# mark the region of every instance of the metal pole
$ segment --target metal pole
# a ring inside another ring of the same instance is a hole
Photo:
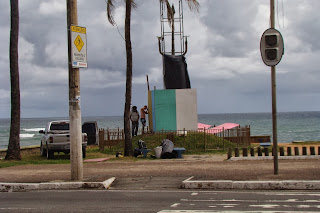
[[[271,69],[271,75],[272,99],[272,114],[273,134],[273,143],[274,163],[274,174],[277,175],[278,175],[278,150],[277,131],[277,113],[276,86],[276,66],[272,66]],[[274,0],[270,0],[270,9],[271,13],[270,22],[271,28],[275,28],[275,2]]]
[[[69,109],[70,131],[70,152],[71,174],[71,180],[75,180],[79,181],[83,180],[83,171],[82,148],[82,137],[81,120],[80,97],[80,87],[79,68],[72,68],[71,57],[72,59],[71,51],[72,43],[71,39],[70,26],[73,25],[78,25],[77,12],[77,0],[67,0],[67,19],[68,41],[68,56],[69,78]]]

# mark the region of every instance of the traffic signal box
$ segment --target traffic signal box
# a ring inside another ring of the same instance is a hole
[[[261,38],[260,47],[261,55],[264,62],[267,66],[273,66],[277,65],[280,61],[282,57],[284,50],[284,44],[282,36],[280,32],[275,29],[271,28],[264,32]]]

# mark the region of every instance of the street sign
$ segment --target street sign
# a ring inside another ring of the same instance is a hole
[[[76,26],[72,25],[70,30],[71,34],[71,43],[72,49],[71,47],[72,61],[72,68],[87,68],[87,54],[86,35],[86,28],[78,26]]]
[[[273,28],[268,28],[263,34],[261,38],[260,45],[261,56],[264,62],[267,66],[276,66],[280,61],[284,52],[284,45],[283,38],[280,32],[277,30]]]

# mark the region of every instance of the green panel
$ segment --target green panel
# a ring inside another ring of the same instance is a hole
[[[167,130],[176,130],[176,99],[175,90],[155,90],[154,92],[155,106],[155,113],[156,131]]]

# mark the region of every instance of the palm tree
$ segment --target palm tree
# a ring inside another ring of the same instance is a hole
[[[130,109],[132,93],[132,51],[130,30],[131,26],[131,10],[136,7],[134,0],[125,0],[126,5],[125,24],[125,36],[126,56],[127,60],[126,71],[126,88],[125,97],[124,120],[124,127],[125,139],[124,152],[124,156],[132,156],[133,154],[132,144],[131,140],[130,121]],[[107,13],[109,22],[114,26],[115,22],[113,18],[115,6],[114,8],[114,0],[108,0],[107,3]]]
[[[125,135],[124,154],[126,156],[132,156],[133,152],[131,139],[130,122],[130,109],[132,93],[132,57],[131,34],[131,12],[132,8],[136,8],[136,4],[134,0],[125,0],[126,5],[125,24],[125,33],[126,55],[127,59],[126,74],[126,90],[125,97],[124,120],[124,131]],[[109,22],[113,25],[115,24],[114,18],[114,11],[115,7],[114,4],[114,0],[107,0],[107,14]],[[194,9],[198,10],[200,4],[195,0],[186,0],[190,9],[192,10]],[[160,0],[160,2],[165,2],[167,6],[168,10],[168,17],[171,22],[173,19],[173,13],[172,9],[169,9],[170,5],[169,0]]]
[[[8,160],[21,160],[20,147],[20,99],[19,73],[18,54],[18,48],[19,26],[19,13],[18,0],[10,0],[11,8],[11,20],[10,43],[10,69],[11,91],[11,118],[10,135],[8,147],[5,159]]]
[[[170,26],[172,24],[171,22],[173,21],[174,15],[174,8],[170,6],[170,4],[169,0],[160,0],[160,2],[162,2],[166,4],[167,10],[167,14]],[[190,10],[193,11],[191,10],[196,10],[198,13],[200,5],[197,0],[184,0],[186,1],[188,5]]]

